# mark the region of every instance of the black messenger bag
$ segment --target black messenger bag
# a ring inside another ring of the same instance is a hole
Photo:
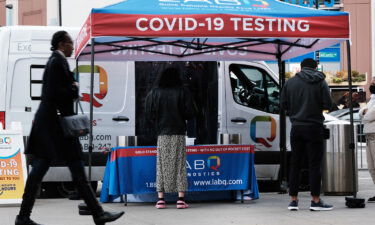
[[[90,127],[90,122],[88,118],[84,113],[81,105],[78,101],[82,114],[75,115],[69,116],[60,116],[60,122],[63,132],[64,137],[69,138],[76,137],[85,136],[89,133]]]

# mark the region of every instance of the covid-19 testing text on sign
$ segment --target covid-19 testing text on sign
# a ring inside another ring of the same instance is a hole
[[[0,130],[0,205],[20,204],[21,202],[27,175],[26,171],[26,167],[25,158],[23,154],[24,150],[23,138],[21,132],[15,131]]]

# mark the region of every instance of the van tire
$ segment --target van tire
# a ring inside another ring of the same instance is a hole
[[[299,186],[298,188],[300,192],[310,191],[309,176],[309,171],[308,167],[305,166],[301,168],[299,178]],[[289,186],[289,181],[290,167],[291,153],[288,157],[287,162],[287,173],[286,175],[287,183],[282,184],[281,170],[279,170],[278,179],[279,189],[280,193],[285,193],[288,191],[288,187],[283,187],[283,185],[285,185]],[[307,166],[307,162],[303,164]]]
[[[279,192],[280,190],[280,185],[279,181],[275,180],[258,180],[259,191],[262,192]]]
[[[72,196],[77,194],[75,187],[75,184],[72,182],[43,182],[40,189],[38,196],[40,198],[68,198]],[[98,185],[98,181],[91,181],[91,186],[94,192],[96,193]]]
[[[59,198],[61,197],[57,189],[58,182],[43,182],[41,185],[40,191],[39,198]]]
[[[60,196],[64,198],[68,198],[76,194],[77,192],[75,186],[76,185],[72,182],[58,182],[57,188],[57,192],[58,190]]]
[[[56,182],[58,183],[57,188],[58,194],[59,192],[60,197],[67,198],[69,198],[73,200],[74,200],[77,196],[79,200],[79,195],[77,191],[76,186],[73,182]],[[91,184],[92,190],[93,188],[94,193],[96,193],[98,185],[98,182],[96,181],[92,181]]]

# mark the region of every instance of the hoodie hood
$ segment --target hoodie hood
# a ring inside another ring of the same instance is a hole
[[[321,72],[311,68],[305,67],[300,71],[296,75],[304,81],[308,83],[316,83],[320,82],[325,79],[325,75]]]

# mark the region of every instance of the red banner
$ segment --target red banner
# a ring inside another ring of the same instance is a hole
[[[254,153],[254,145],[201,145],[199,146],[186,146],[186,151],[188,155],[195,154],[206,154],[210,153],[214,154],[221,153],[219,154],[232,153]],[[119,158],[124,157],[147,156],[155,156],[157,153],[156,147],[125,147],[123,148],[119,147],[111,156],[111,162]]]
[[[327,38],[349,38],[348,15],[330,16],[308,17],[282,18],[249,16],[225,14],[206,14],[184,15],[144,15],[96,13],[92,15],[93,36],[130,36],[167,37],[266,37],[281,37],[288,38],[292,37]]]

